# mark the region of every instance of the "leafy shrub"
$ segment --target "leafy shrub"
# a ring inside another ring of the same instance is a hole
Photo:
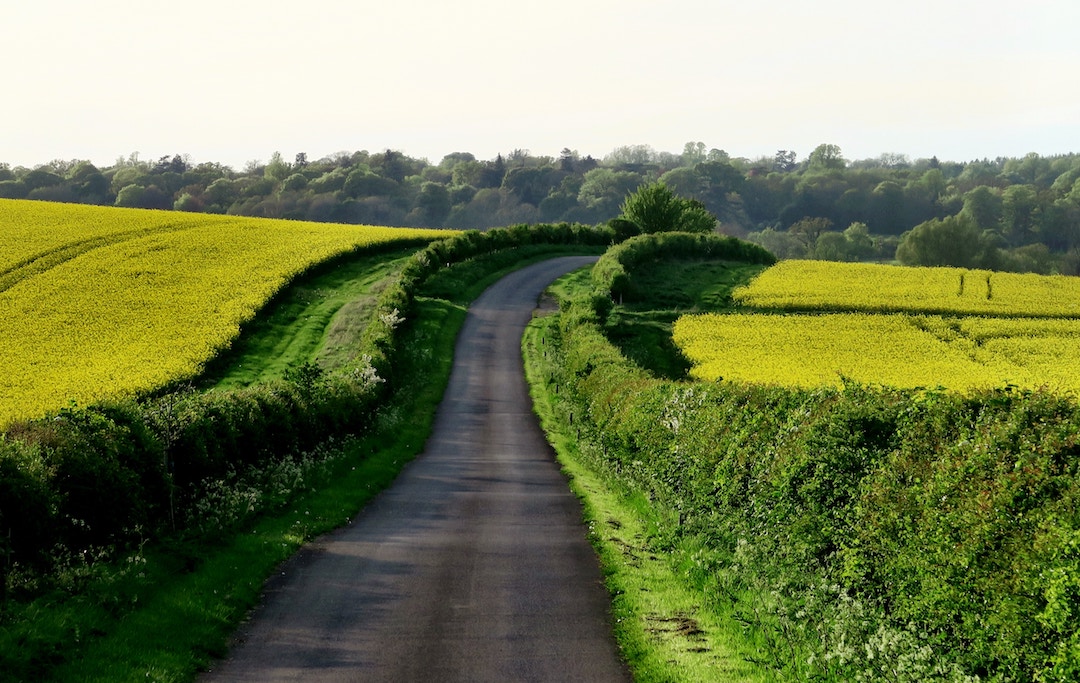
[[[636,232],[646,234],[664,232],[709,233],[716,227],[717,220],[700,201],[676,196],[662,181],[641,186],[628,196],[622,205],[618,224],[623,230],[629,225],[636,228]]]

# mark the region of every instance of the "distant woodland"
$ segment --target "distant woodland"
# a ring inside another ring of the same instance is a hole
[[[195,163],[182,154],[143,161],[136,153],[104,169],[81,160],[54,160],[31,169],[0,163],[0,197],[360,224],[470,229],[539,222],[602,223],[619,216],[624,200],[641,185],[660,181],[677,194],[701,202],[717,219],[717,230],[759,243],[781,258],[894,261],[909,265],[942,265],[1080,275],[1080,154],[950,162],[888,154],[872,159],[849,161],[835,144],[821,144],[803,159],[788,149],[757,159],[736,158],[698,142],[689,142],[680,154],[659,152],[646,145],[623,146],[598,159],[566,148],[556,159],[519,150],[484,161],[465,151],[446,155],[436,164],[395,151],[340,153],[314,160],[302,152],[289,161],[276,152],[267,163],[251,162],[242,171],[214,162]]]

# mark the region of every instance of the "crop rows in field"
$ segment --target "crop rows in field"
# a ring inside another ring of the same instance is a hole
[[[1080,391],[1080,318],[1068,317],[1080,308],[1080,279],[935,268],[908,268],[854,264],[788,261],[768,269],[734,297],[747,308],[760,307],[767,311],[683,316],[674,325],[674,340],[693,364],[690,376],[710,381],[723,379],[775,385],[806,387],[842,384],[844,378],[863,383],[909,388],[945,388],[964,391],[1013,385],[1024,388],[1046,387],[1058,391]],[[985,296],[987,275],[992,286],[990,299]],[[958,286],[960,274],[965,275],[963,291]]]
[[[53,411],[73,401],[81,404],[149,390],[195,376],[207,360],[230,344],[243,324],[278,290],[312,265],[347,252],[384,243],[431,239],[449,234],[444,231],[420,230],[187,214],[7,200],[0,200],[0,279],[0,327],[0,424]]]
[[[789,260],[781,262],[765,271],[747,286],[736,289],[733,293],[735,303],[757,309],[777,309],[793,311],[856,311],[876,313],[901,312],[1014,317],[1071,317],[1080,315],[1080,277],[1007,273],[944,267],[916,268],[876,264]]]

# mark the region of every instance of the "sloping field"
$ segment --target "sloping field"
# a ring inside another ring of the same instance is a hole
[[[901,312],[1018,317],[1080,317],[1080,277],[1008,273],[945,267],[917,268],[879,264],[790,260],[781,262],[763,272],[748,285],[733,292],[733,300],[739,304],[758,309],[780,309],[794,311],[822,311]]]
[[[419,244],[449,234],[444,231],[344,225],[5,200],[0,200],[0,368],[0,425],[61,408],[73,401],[84,404],[115,396],[145,391],[196,375],[204,363],[238,336],[240,326],[285,284],[315,264],[345,253],[386,244]]]
[[[906,388],[945,388],[962,392],[1011,385],[1028,389],[1044,387],[1061,392],[1080,391],[1080,279],[1054,276],[1023,275],[942,268],[909,268],[861,264],[785,261],[767,270],[733,296],[744,307],[770,311],[686,316],[677,320],[673,332],[675,341],[694,365],[690,375],[710,381],[724,379],[783,386],[842,386],[843,379]]]

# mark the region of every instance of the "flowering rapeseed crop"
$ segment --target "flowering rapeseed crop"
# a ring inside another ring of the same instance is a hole
[[[240,325],[251,318],[264,303],[293,278],[318,262],[362,247],[398,241],[436,238],[449,234],[443,231],[344,225],[0,200],[0,375],[0,425],[63,407],[73,400],[81,404],[152,389],[197,375],[203,364],[237,337]]]
[[[789,260],[781,262],[765,271],[748,285],[732,292],[735,303],[755,308],[812,311],[908,312],[976,315],[1062,317],[1080,316],[1080,278],[1009,273],[941,267],[917,268],[876,264]]]
[[[860,382],[909,388],[942,387],[958,391],[1014,385],[1025,388],[1045,387],[1059,391],[1080,391],[1080,316],[1073,318],[1080,309],[1080,279],[941,268],[907,268],[888,266],[789,261],[773,266],[734,296],[743,306],[767,308],[772,311],[684,316],[675,323],[674,339],[694,365],[690,375],[703,380],[724,379],[787,386],[842,385],[842,377]],[[961,291],[959,275],[964,274],[964,287]]]

